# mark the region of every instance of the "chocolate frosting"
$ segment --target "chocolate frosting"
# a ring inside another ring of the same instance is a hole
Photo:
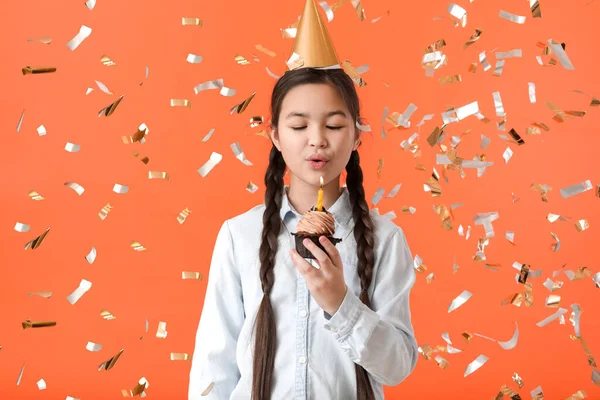
[[[298,233],[321,235],[333,235],[335,231],[335,223],[333,215],[327,212],[310,210],[303,215],[297,226]]]

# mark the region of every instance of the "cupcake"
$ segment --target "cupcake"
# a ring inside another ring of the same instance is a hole
[[[321,189],[319,189],[319,199],[317,203],[317,207],[313,207],[303,215],[297,226],[297,232],[291,234],[295,236],[295,246],[298,253],[304,258],[311,259],[315,259],[314,255],[303,245],[304,239],[308,238],[320,248],[327,253],[324,247],[319,241],[319,236],[325,236],[335,245],[343,239],[334,238],[335,226],[334,216],[325,209],[322,205],[323,190],[322,189],[323,182],[321,177]]]

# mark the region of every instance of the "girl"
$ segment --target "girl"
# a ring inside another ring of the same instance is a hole
[[[415,367],[418,353],[410,318],[409,293],[415,280],[412,257],[402,230],[388,219],[369,209],[365,196],[358,149],[361,141],[359,102],[353,81],[342,69],[301,68],[286,72],[273,89],[271,104],[273,145],[265,178],[265,203],[225,222],[218,235],[210,268],[207,290],[197,336],[190,377],[189,399],[343,399],[383,399],[383,385],[397,385],[407,377]],[[335,236],[344,239],[335,247],[324,237],[320,238],[326,253],[309,241],[305,245],[316,256],[317,270],[295,251],[293,233],[302,214],[315,204],[321,175],[325,181],[323,205],[335,217]],[[340,176],[344,167],[347,172],[346,185],[340,188]],[[290,186],[283,186],[286,166],[290,175]]]

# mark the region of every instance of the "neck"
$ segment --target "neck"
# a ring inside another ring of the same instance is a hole
[[[293,207],[298,213],[303,214],[308,211],[314,206],[316,206],[320,185],[312,185],[302,181],[291,174],[290,185],[288,192],[288,198]],[[339,181],[339,177],[326,184],[323,188],[323,207],[328,210],[335,202],[341,194]]]

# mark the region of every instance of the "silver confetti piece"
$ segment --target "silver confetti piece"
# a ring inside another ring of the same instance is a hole
[[[567,309],[561,308],[560,307],[555,313],[535,324],[539,327],[543,327],[554,320],[563,315],[567,312]]]
[[[560,193],[563,198],[565,198],[565,199],[592,189],[592,184],[590,180],[586,180],[586,181],[564,188],[560,189]]]
[[[512,337],[509,341],[504,342],[498,341],[498,344],[505,350],[509,350],[514,348],[517,344],[518,339],[519,335],[519,331],[517,322],[515,321],[516,326],[515,331]]]
[[[405,128],[410,128],[410,122],[409,120],[413,113],[417,110],[417,106],[412,103],[410,103],[402,114],[398,117],[396,124]]]
[[[464,373],[464,377],[465,377],[471,374],[477,370],[482,366],[488,361],[488,357],[482,354],[481,354],[473,361],[468,365]]]
[[[383,188],[378,188],[375,193],[372,197],[371,201],[373,205],[376,205],[380,202],[384,195],[385,191]]]
[[[522,57],[522,50],[520,49],[515,49],[505,52],[496,52],[495,55],[497,60],[499,60],[509,58]]]
[[[240,160],[244,165],[250,166],[254,165],[248,160],[247,160],[239,142],[236,142],[230,145],[230,146],[236,158]]]
[[[43,136],[47,134],[47,133],[46,129],[44,125],[40,125],[37,129],[38,134],[39,136]]]
[[[19,132],[21,128],[24,116],[24,114],[25,110],[23,110],[19,119],[18,124],[16,128],[16,131]]]
[[[67,142],[65,146],[65,150],[68,152],[72,152],[72,153],[81,151],[80,150],[80,145],[68,142]]]
[[[92,342],[88,342],[85,349],[91,352],[97,352],[101,350],[103,345]]]
[[[195,64],[201,63],[203,59],[203,57],[199,55],[195,55],[191,53],[189,53],[186,60],[188,63]]]
[[[558,60],[563,67],[568,70],[574,70],[574,67],[568,57],[561,44],[556,42],[549,38],[547,42],[552,51],[556,56]]]
[[[117,193],[118,194],[124,194],[128,192],[129,188],[128,186],[123,185],[119,184],[115,184],[113,187],[113,192]]]
[[[382,124],[381,131],[381,137],[385,139],[387,136],[385,130],[385,121],[387,117],[389,112],[389,108],[386,106],[384,106],[383,114],[382,119],[381,126]]]
[[[479,60],[483,67],[484,67],[484,71],[490,70],[491,66],[487,60],[485,51],[482,51],[479,55]]]
[[[392,189],[390,192],[386,197],[389,198],[393,198],[396,196],[400,189],[402,185],[403,184],[396,184]]]
[[[96,0],[87,0],[85,3],[89,10],[93,10],[96,5]]]
[[[205,177],[217,164],[221,162],[223,156],[221,154],[214,152],[213,151],[208,161],[201,167],[196,171],[203,177]]]
[[[72,189],[80,196],[84,193],[85,189],[80,185],[78,183],[72,182],[66,182],[64,185],[71,188]]]
[[[529,92],[529,99],[532,104],[536,103],[536,91],[535,84],[531,82],[528,82]]]
[[[99,81],[95,81],[96,84],[100,90],[107,94],[112,95],[114,94],[108,89],[106,85]]]
[[[326,14],[328,22],[330,22],[332,21],[334,17],[334,13],[333,11],[327,2],[323,1],[322,1],[317,4],[322,7]]]
[[[453,311],[461,306],[465,303],[472,297],[472,293],[466,290],[464,290],[461,294],[454,299],[452,301],[448,309],[448,313],[452,312]]]
[[[512,157],[514,153],[513,150],[508,147],[507,147],[503,154],[503,158],[504,158],[506,165]]]
[[[30,230],[30,226],[31,225],[18,222],[17,222],[14,228],[15,231],[23,233],[27,232]]]
[[[525,16],[521,16],[502,10],[500,10],[499,16],[505,19],[518,24],[522,24],[525,23],[526,18]]]
[[[280,77],[280,76],[275,74],[267,67],[265,67],[267,72],[269,76],[273,77],[275,79],[279,79]]]
[[[85,257],[89,264],[93,264],[96,258],[97,254],[97,252],[94,246],[93,245],[89,253]]]
[[[504,110],[502,101],[500,96],[500,92],[493,92],[494,105],[495,105],[496,112],[496,116],[503,117],[506,115],[506,114]]]
[[[67,47],[71,50],[74,51],[86,38],[90,36],[92,30],[91,28],[84,25],[82,25],[79,32],[76,36],[67,43]]]
[[[80,283],[78,288],[77,288],[68,296],[67,297],[68,302],[73,305],[74,304],[79,301],[79,300],[86,292],[90,290],[92,283],[84,279],[82,279]]]
[[[205,136],[202,140],[202,142],[207,142],[211,137],[215,131],[215,128],[211,128],[210,130]]]
[[[580,320],[581,310],[578,304],[571,304],[571,307],[573,311],[572,314],[573,315],[572,322],[574,327],[575,335],[577,338],[581,337],[580,332]]]

